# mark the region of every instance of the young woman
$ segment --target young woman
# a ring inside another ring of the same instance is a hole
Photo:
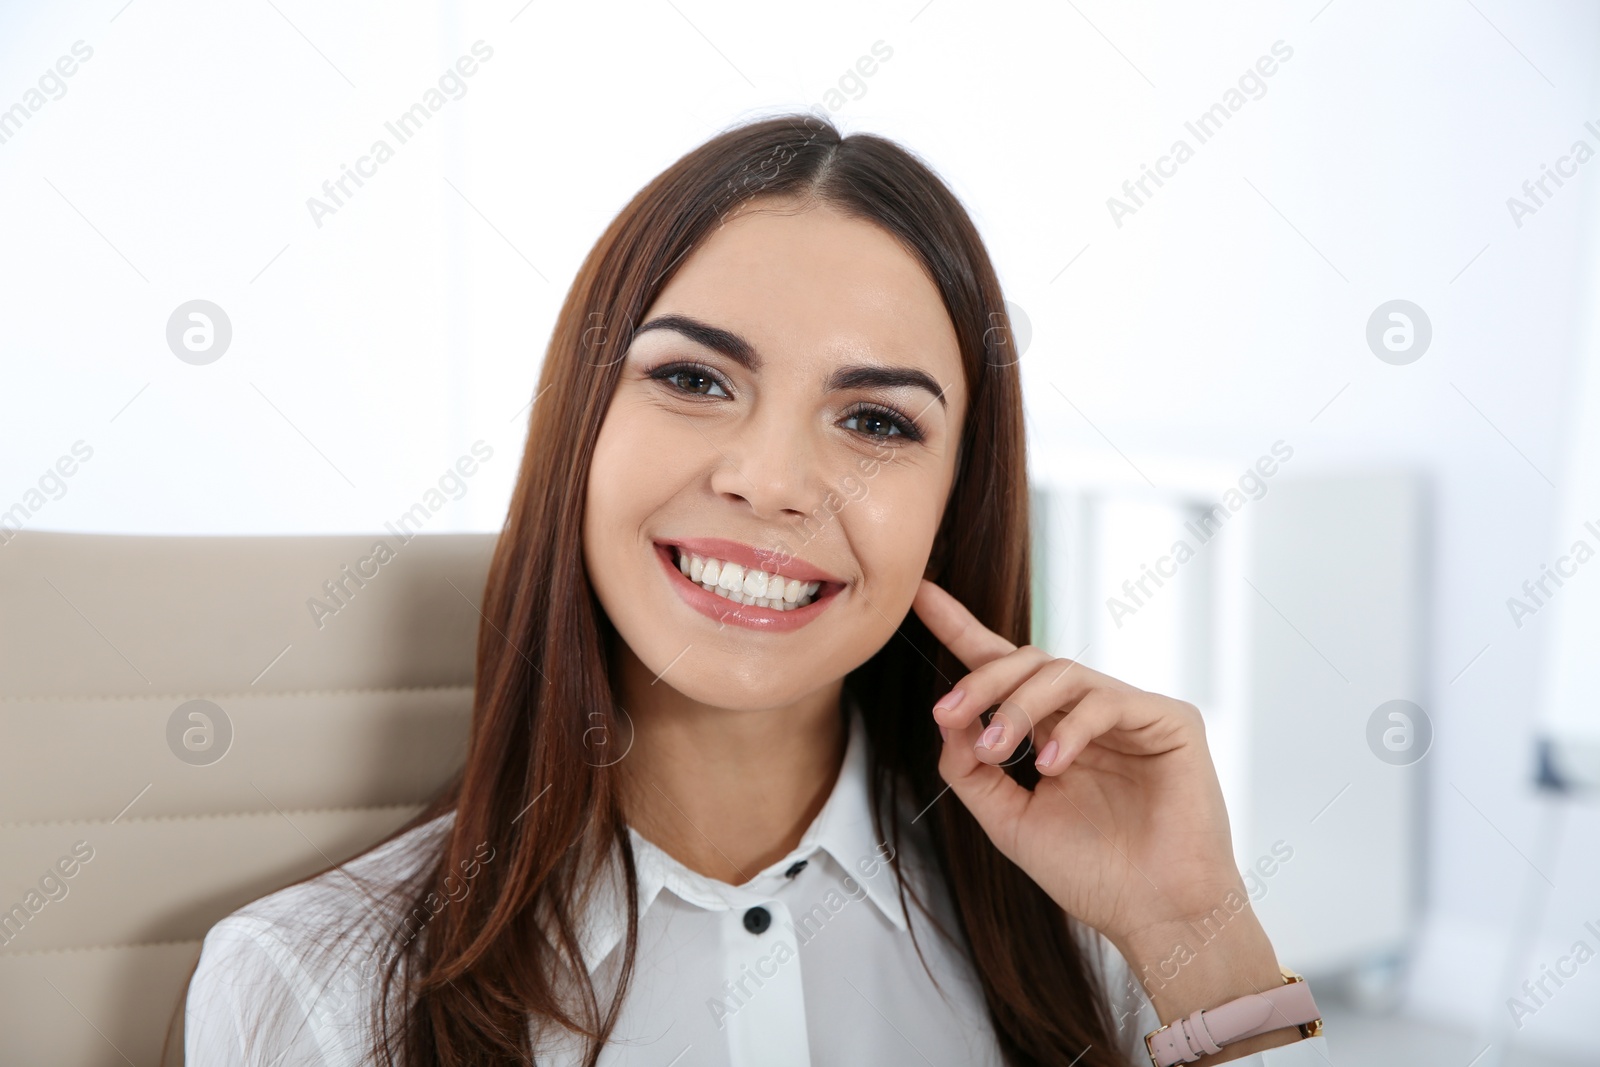
[[[1273,1067],[1329,1063],[1308,987],[1281,971],[1233,860],[1228,821],[1198,709],[1030,646],[1028,499],[1020,377],[999,282],[974,226],[946,185],[894,143],[796,114],[735,127],[689,153],[644,188],[603,234],[572,284],[543,363],[520,474],[483,594],[471,736],[464,768],[426,810],[367,854],[252,903],[210,929],[188,995],[186,1048],[189,1067],[245,1063],[697,1065],[903,1064],[1110,1065],[1227,1061]]]

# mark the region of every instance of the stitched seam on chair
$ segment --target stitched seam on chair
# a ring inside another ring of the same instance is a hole
[[[202,938],[139,942],[114,943],[86,946],[73,946],[53,948],[23,950],[14,952],[0,952],[0,959],[78,952],[98,951],[143,948],[177,945],[198,945],[202,943]]]
[[[424,807],[428,800],[366,805],[332,806],[321,806],[259,811],[173,814],[129,817],[126,823],[216,819],[237,819],[296,814],[311,814],[335,812],[393,810]],[[83,818],[18,822],[0,822],[0,830],[23,829],[63,825],[108,825],[121,819]]]
[[[136,693],[81,695],[0,696],[0,705],[11,704],[70,701],[122,701],[209,697],[213,698],[323,696],[379,693],[423,692],[474,688],[472,681],[423,686],[400,686],[327,689],[218,691]]]

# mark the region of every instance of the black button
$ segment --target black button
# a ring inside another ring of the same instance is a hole
[[[809,860],[802,860],[796,862],[785,871],[785,878],[793,878],[808,865]]]
[[[752,933],[761,934],[768,928],[771,922],[771,916],[768,910],[760,906],[755,906],[746,911],[743,918],[745,928]]]

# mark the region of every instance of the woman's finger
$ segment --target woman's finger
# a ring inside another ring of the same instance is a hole
[[[1129,715],[1135,702],[1127,694],[1105,689],[1094,689],[1081,698],[1071,712],[1056,724],[1047,742],[1039,749],[1035,763],[1042,775],[1055,776],[1061,774],[1094,739],[1119,726]]]
[[[1003,768],[977,760],[973,743],[981,729],[980,722],[963,729],[948,729],[938,766],[939,774],[1003,854],[1015,856],[1016,829],[1033,794],[1009,777]]]
[[[958,679],[953,688],[934,705],[933,716],[939,724],[953,728],[965,728],[985,710],[998,703],[1052,659],[1048,653],[1031,645],[1025,645],[1006,655],[990,661]],[[953,702],[950,696],[959,693]]]
[[[1059,775],[1096,739],[1120,752],[1147,756],[1160,754],[1185,743],[1185,738],[1197,736],[1203,748],[1203,718],[1194,705],[1159,694],[1096,687],[1082,697],[1064,719],[1054,724],[1048,740],[1038,750],[1037,765],[1043,774]]]
[[[978,742],[979,758],[987,762],[1004,762],[1036,725],[1053,712],[1066,711],[1071,719],[1077,705],[1088,694],[1098,691],[1121,694],[1131,699],[1149,695],[1069,660],[1053,659],[1046,662],[1005,696]],[[1136,699],[1124,707],[1138,706]],[[1101,684],[1102,680],[1116,684]]]
[[[981,760],[992,763],[1008,761],[1019,744],[1045,718],[1058,711],[1068,711],[1086,693],[1098,688],[1138,693],[1142,691],[1069,659],[1051,657],[1034,646],[1026,645],[1009,655],[991,662],[963,677],[952,692],[961,691],[957,702],[950,703],[948,693],[934,709],[935,720],[946,726],[965,726],[989,706],[1000,705],[977,742]]]
[[[1017,646],[986,627],[953,595],[929,580],[923,578],[911,606],[936,639],[953,653],[970,670],[1016,650]]]

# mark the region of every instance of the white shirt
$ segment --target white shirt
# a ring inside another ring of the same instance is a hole
[[[852,701],[846,757],[831,796],[792,852],[737,887],[692,872],[630,828],[638,872],[639,938],[634,978],[601,1063],[609,1067],[795,1067],[812,1063],[838,1065],[926,1064],[935,1067],[1003,1064],[974,969],[919,913],[916,935],[943,992],[932,983],[914,948],[883,845],[873,835],[868,792],[868,742],[859,710]],[[186,1004],[186,1067],[259,1064],[353,1067],[370,1062],[365,1026],[379,986],[370,961],[379,957],[377,930],[398,928],[393,921],[358,923],[374,931],[356,946],[365,954],[334,957],[305,924],[310,916],[379,919],[372,901],[337,869],[254,901],[214,925],[206,936]],[[1082,926],[1091,962],[1105,978],[1127,1064],[1149,1066],[1142,1037],[1160,1024],[1146,996],[1109,940]],[[619,863],[584,917],[582,954],[602,996],[614,986],[626,920]],[[451,812],[343,866],[379,882],[419,868],[422,846],[450,827]],[[948,928],[956,928],[948,893],[932,871],[923,829],[902,815],[901,861]],[[1324,1037],[1314,1037],[1233,1061],[1241,1067],[1330,1067]],[[568,1035],[534,1034],[539,1064],[578,1064],[580,1043]]]

